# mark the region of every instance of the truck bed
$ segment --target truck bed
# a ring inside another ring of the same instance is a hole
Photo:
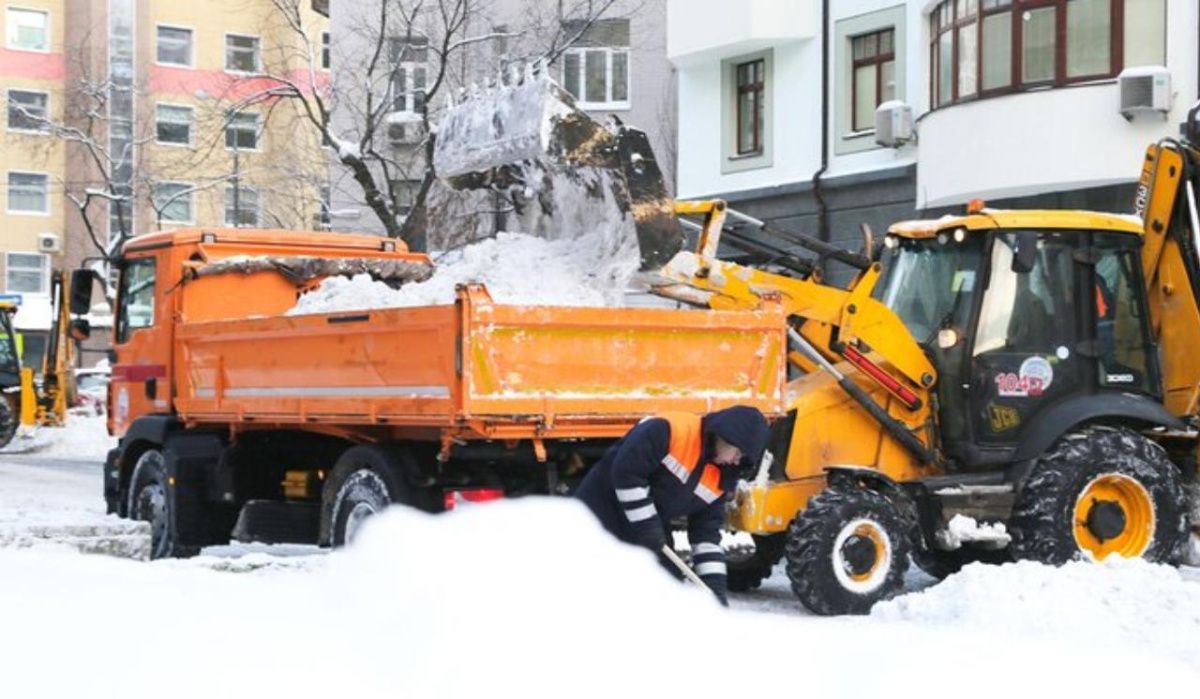
[[[737,404],[755,405],[770,416],[784,413],[786,335],[784,311],[775,302],[753,311],[517,306],[495,304],[481,285],[460,287],[456,304],[355,312],[180,323],[176,326],[175,412],[187,422],[346,425],[371,425],[464,438],[578,437],[618,435],[646,414],[667,410],[706,412]]]

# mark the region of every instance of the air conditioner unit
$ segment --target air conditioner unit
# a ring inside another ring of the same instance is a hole
[[[56,254],[62,252],[62,239],[57,233],[40,233],[37,238],[37,247],[39,252],[44,253]]]
[[[1120,104],[1119,113],[1129,121],[1139,112],[1159,112],[1165,115],[1170,110],[1172,97],[1170,72],[1164,67],[1156,66],[1126,68],[1118,77]]]
[[[386,124],[388,140],[394,145],[410,145],[420,143],[426,135],[423,123],[419,115],[409,112],[393,112],[388,114],[385,120]]]
[[[880,104],[875,113],[875,141],[880,145],[892,148],[900,147],[914,139],[914,131],[912,109],[908,104],[898,100],[892,100]]]

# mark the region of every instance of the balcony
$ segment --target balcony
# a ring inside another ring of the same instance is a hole
[[[820,32],[820,4],[815,0],[790,0],[786,3],[775,0],[744,0],[737,4],[737,12],[731,12],[728,0],[668,0],[667,43],[667,57],[677,68],[752,52],[765,48],[812,38]]]

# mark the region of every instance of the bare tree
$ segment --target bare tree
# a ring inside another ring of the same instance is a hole
[[[332,150],[338,166],[348,172],[364,201],[389,237],[402,237],[414,250],[425,248],[423,211],[436,177],[431,164],[438,107],[446,96],[497,70],[496,61],[553,61],[588,31],[591,25],[613,7],[617,0],[581,0],[534,3],[522,18],[521,27],[505,19],[500,0],[380,0],[340,4],[347,33],[363,39],[356,54],[331,49],[340,80],[331,87],[318,80],[321,43],[304,20],[304,0],[272,0],[276,17],[295,38],[290,59],[277,62],[281,65],[302,65],[302,70],[272,71],[253,77],[263,87],[229,103],[230,110],[286,100],[297,103],[299,114]]]

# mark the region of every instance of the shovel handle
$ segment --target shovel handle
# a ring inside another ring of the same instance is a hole
[[[661,548],[661,552],[671,563],[675,565],[678,569],[689,581],[703,589],[712,591],[707,584],[679,557],[669,545],[664,544]]]

